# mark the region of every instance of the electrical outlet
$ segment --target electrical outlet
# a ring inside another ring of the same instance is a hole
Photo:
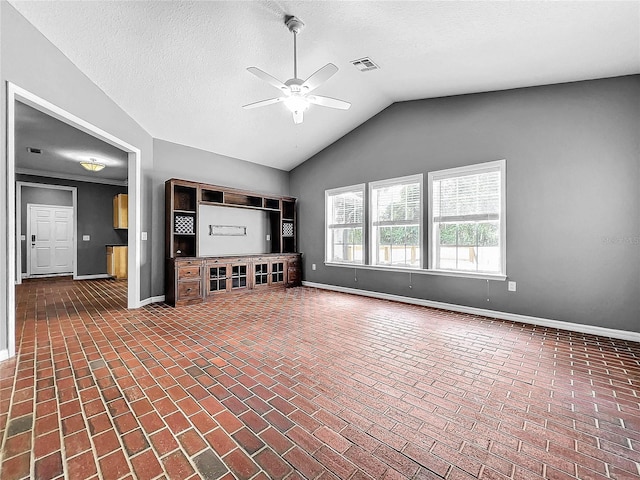
[[[514,281],[509,281],[508,284],[508,291],[515,292],[516,290],[516,282]]]
[[[314,270],[316,270],[316,265],[314,262],[312,265],[312,270],[316,271]]]
[[[147,233],[146,231],[142,231],[141,234],[141,239],[142,241],[146,241],[148,237],[147,238]]]

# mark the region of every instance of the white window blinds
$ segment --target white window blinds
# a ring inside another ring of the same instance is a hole
[[[347,263],[360,264],[364,263],[364,235],[363,228],[364,206],[364,184],[325,191],[325,214],[326,222],[325,235],[325,261],[332,263]]]
[[[430,268],[445,270],[498,274],[505,274],[505,236],[504,193],[505,161],[498,161],[429,173],[430,208],[429,223]]]

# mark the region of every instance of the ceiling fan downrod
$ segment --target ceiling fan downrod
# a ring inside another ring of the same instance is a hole
[[[294,16],[289,16],[286,20],[285,24],[289,30],[293,35],[294,52],[293,56],[294,64],[294,73],[293,78],[297,80],[297,34],[299,34],[304,26],[304,24],[301,20]]]

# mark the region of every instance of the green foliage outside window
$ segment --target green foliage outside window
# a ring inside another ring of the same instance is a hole
[[[497,223],[454,223],[440,224],[440,245],[463,246],[473,246],[490,247],[499,245],[499,232]]]
[[[379,245],[404,245],[419,246],[419,226],[391,226],[389,227],[379,227]]]

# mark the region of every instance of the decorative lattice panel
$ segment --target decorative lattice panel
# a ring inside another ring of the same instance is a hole
[[[177,234],[195,234],[195,224],[193,216],[183,215],[176,215],[174,225],[174,232]]]
[[[282,236],[285,237],[293,237],[293,223],[283,223],[282,228]]]

